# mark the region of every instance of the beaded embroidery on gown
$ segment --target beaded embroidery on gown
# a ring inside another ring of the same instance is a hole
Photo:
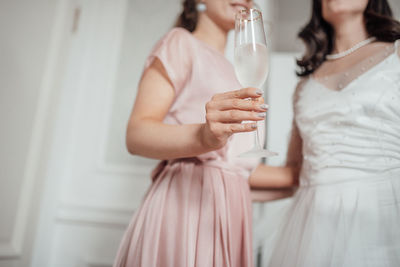
[[[323,79],[311,77],[306,78],[297,89],[294,103],[295,123],[301,136],[303,157],[299,188],[282,226],[270,263],[269,267],[396,267],[400,266],[400,44],[399,39],[394,46],[390,45],[387,49],[362,61],[356,68]]]

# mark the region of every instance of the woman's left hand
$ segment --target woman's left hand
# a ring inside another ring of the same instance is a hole
[[[254,131],[257,127],[255,122],[264,120],[268,106],[264,102],[261,90],[254,88],[244,88],[239,90],[214,95],[210,101],[206,105],[206,122],[202,130],[202,143],[209,149],[218,149],[223,147],[226,143],[228,139],[232,134],[242,132],[249,132]],[[241,123],[244,121],[254,121],[254,123]]]

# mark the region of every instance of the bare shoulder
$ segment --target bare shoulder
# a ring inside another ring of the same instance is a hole
[[[374,51],[379,51],[386,48],[390,48],[395,44],[391,42],[384,42],[379,41],[372,43],[370,46],[370,47],[372,51],[376,50]]]

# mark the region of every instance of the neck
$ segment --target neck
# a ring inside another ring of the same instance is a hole
[[[228,32],[219,26],[209,18],[206,14],[202,13],[200,15],[196,29],[193,33],[195,37],[213,47],[224,55],[227,39]]]
[[[352,17],[350,16],[345,19],[341,20],[337,25],[334,25],[335,35],[335,39],[334,44],[333,53],[339,53],[345,51],[349,49],[358,43],[368,38],[368,34],[365,27],[364,21],[364,17],[362,16],[358,16]]]

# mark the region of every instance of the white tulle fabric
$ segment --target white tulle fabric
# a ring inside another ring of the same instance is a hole
[[[295,105],[295,120],[303,142],[303,165],[300,180],[300,187],[294,198],[293,204],[283,225],[269,266],[274,267],[400,267],[400,74],[399,41],[397,41],[391,53],[374,65],[368,68],[364,65],[364,71],[355,79],[343,83],[340,89],[331,82],[332,88],[317,79],[309,78],[297,89]]]

